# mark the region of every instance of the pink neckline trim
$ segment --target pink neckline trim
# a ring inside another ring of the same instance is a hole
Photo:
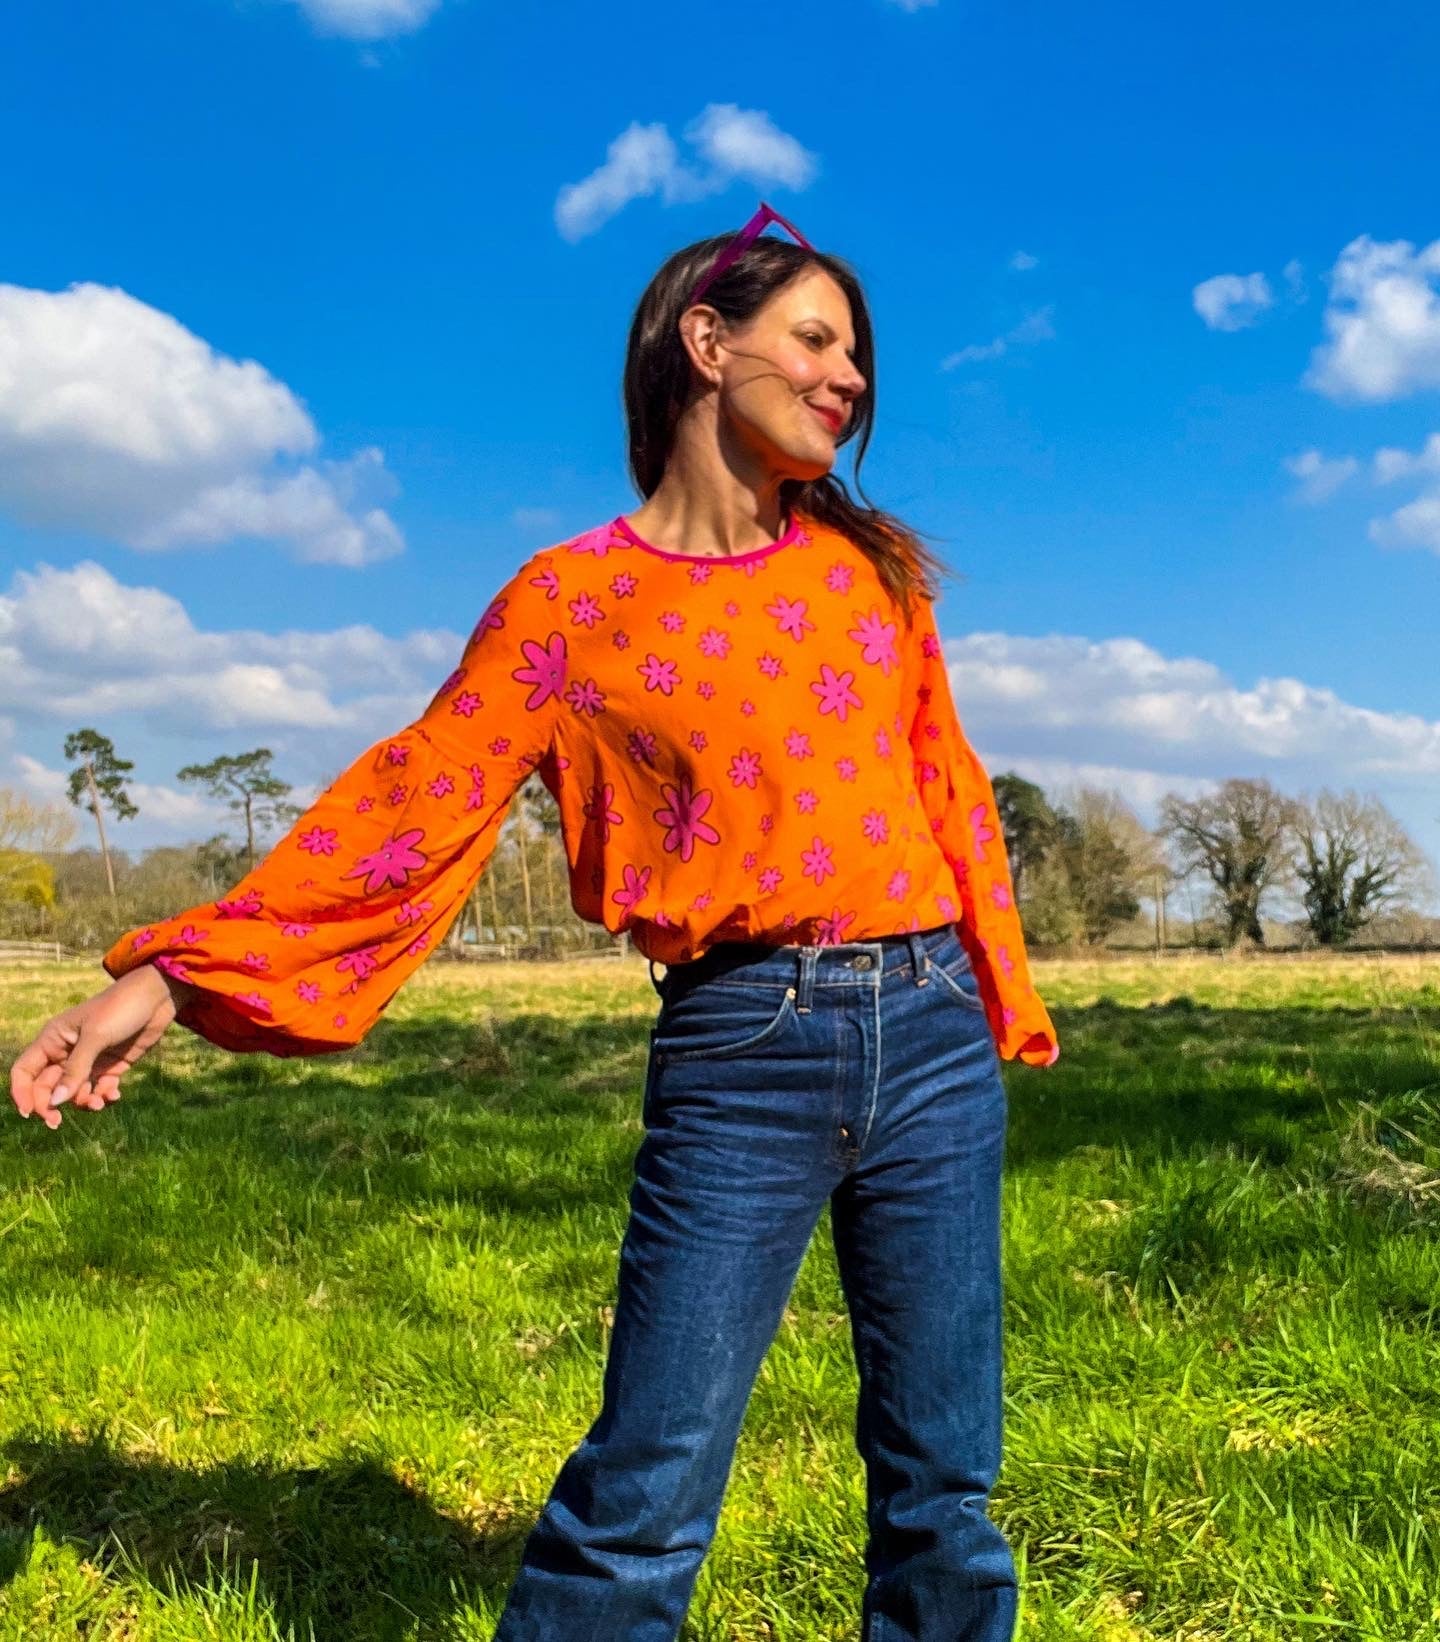
[[[633,544],[663,559],[687,563],[744,564],[764,557],[794,542],[802,532],[798,518],[793,515],[785,532],[775,541],[741,554],[723,556],[676,553],[661,549],[640,537],[622,516],[615,517],[612,527]]]

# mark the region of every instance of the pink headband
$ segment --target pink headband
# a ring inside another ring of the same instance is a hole
[[[736,235],[730,244],[718,257],[707,273],[702,277],[689,298],[686,307],[694,306],[713,281],[739,258],[769,222],[775,222],[783,228],[804,248],[811,251],[816,250],[792,224],[762,200],[759,208],[749,221]]]

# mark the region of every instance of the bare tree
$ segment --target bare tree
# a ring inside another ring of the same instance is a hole
[[[1327,790],[1295,805],[1293,828],[1297,875],[1303,890],[1303,903],[1311,931],[1319,944],[1336,947],[1350,941],[1380,910],[1426,896],[1431,886],[1429,862],[1404,828],[1377,797],[1348,791],[1338,795]]]
[[[110,806],[119,820],[130,819],[139,814],[126,789],[127,772],[133,769],[133,762],[119,759],[109,738],[90,728],[82,728],[68,735],[63,746],[66,760],[80,759],[80,766],[70,772],[66,794],[73,805],[90,809],[96,823],[111,900],[115,902],[116,892],[113,863],[104,827],[103,807]]]
[[[1265,891],[1287,880],[1292,872],[1289,848],[1294,804],[1264,779],[1231,778],[1209,795],[1189,800],[1171,792],[1160,801],[1161,831],[1172,842],[1184,872],[1204,871],[1215,888],[1230,945],[1245,939],[1264,944],[1259,912]]]

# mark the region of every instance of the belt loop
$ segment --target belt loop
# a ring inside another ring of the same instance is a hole
[[[800,945],[797,950],[798,959],[796,1008],[798,1013],[807,1013],[811,1011],[815,973],[819,950],[814,945]]]
[[[647,960],[649,968],[649,977],[656,992],[663,1000],[665,995],[662,981],[657,983],[655,973],[655,961],[652,957]]]
[[[930,961],[928,952],[925,947],[921,932],[913,930],[907,932],[915,984],[921,986],[928,984],[930,979],[928,972]]]

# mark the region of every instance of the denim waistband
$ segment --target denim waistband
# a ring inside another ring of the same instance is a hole
[[[780,944],[723,941],[714,944],[693,961],[667,967],[663,985],[655,980],[655,962],[649,963],[652,984],[663,999],[672,983],[684,987],[701,980],[757,985],[796,984],[807,994],[816,987],[873,987],[884,975],[907,969],[920,978],[935,955],[959,940],[953,922],[925,930],[892,934],[871,939],[822,945]]]

